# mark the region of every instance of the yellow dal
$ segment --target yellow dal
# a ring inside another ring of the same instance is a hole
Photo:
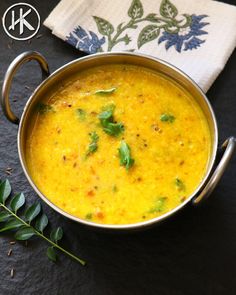
[[[130,224],[150,219],[163,214],[173,209],[186,199],[196,188],[205,174],[211,146],[211,139],[208,125],[200,108],[191,96],[164,77],[145,68],[125,65],[108,65],[87,70],[77,74],[71,82],[57,89],[53,96],[45,98],[45,103],[52,106],[53,110],[42,114],[38,112],[33,129],[28,133],[26,145],[27,163],[30,174],[38,188],[51,202],[72,215],[98,223],[111,224]],[[98,117],[104,107],[111,103],[115,105],[114,118],[117,122],[122,122],[125,128],[124,133],[117,137],[113,137],[105,133],[100,124]],[[118,152],[122,139],[130,146],[132,158],[136,161],[128,171],[121,165]],[[94,131],[99,135],[97,151],[85,157],[88,146],[91,141],[89,134]],[[101,95],[94,94],[99,89],[109,89],[116,86],[116,90],[113,94]],[[172,123],[160,121],[161,115],[166,113],[172,115],[176,118]],[[87,113],[84,119],[78,117],[77,109],[81,109]],[[181,180],[182,186],[177,185],[176,179]]]

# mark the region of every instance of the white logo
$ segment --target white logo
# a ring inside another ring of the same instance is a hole
[[[38,11],[31,5],[27,3],[18,3],[9,7],[5,12],[2,19],[3,27],[7,35],[16,40],[27,40],[31,38],[36,35],[40,27],[40,17]]]

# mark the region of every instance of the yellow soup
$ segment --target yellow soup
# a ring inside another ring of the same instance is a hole
[[[27,137],[26,147],[27,163],[31,177],[38,188],[50,201],[66,212],[83,219],[98,223],[109,224],[129,224],[147,220],[162,215],[176,207],[193,193],[205,175],[211,147],[211,139],[208,125],[203,113],[198,105],[188,93],[163,76],[145,68],[128,65],[108,65],[91,69],[78,73],[71,81],[55,90],[54,95],[45,98],[44,102],[38,105],[34,125]]]

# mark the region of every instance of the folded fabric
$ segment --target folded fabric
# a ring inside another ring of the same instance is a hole
[[[207,91],[224,67],[236,45],[236,7],[234,6],[210,0],[128,0],[124,1],[116,0],[62,0],[55,8],[44,22],[44,25],[51,29],[53,34],[80,50],[89,53],[112,51],[138,51],[164,60],[178,67],[192,78],[203,90]]]

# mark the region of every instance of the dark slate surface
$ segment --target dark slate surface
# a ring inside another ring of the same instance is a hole
[[[236,200],[235,196],[236,186],[235,170],[236,166],[236,156],[230,166],[211,198],[200,208],[188,207],[177,216],[158,227],[146,231],[133,234],[113,235],[95,232],[65,219],[48,207],[43,205],[53,225],[62,225],[66,234],[64,241],[64,245],[88,261],[88,265],[84,268],[62,255],[59,263],[55,265],[47,260],[45,255],[46,245],[43,241],[33,240],[26,249],[23,243],[12,246],[13,252],[11,256],[6,256],[9,249],[10,237],[5,236],[0,239],[0,295],[17,294],[86,294],[106,295],[115,294],[144,294],[175,295],[186,294],[191,295],[228,294],[236,294]],[[83,55],[55,37],[45,28],[41,26],[40,33],[44,36],[39,39],[34,38],[31,43],[14,41],[11,45],[1,26],[0,45],[0,81],[10,62],[20,53],[26,50],[39,50],[48,60],[52,71],[72,60]],[[219,125],[220,141],[231,135],[236,135],[236,52],[233,53],[225,69],[208,93],[216,114]],[[15,191],[25,191],[29,203],[38,199],[24,176],[18,159],[16,141],[17,127],[8,122],[0,110],[0,175],[2,179],[6,176],[4,170],[9,166],[13,168],[13,173],[9,178]],[[32,89],[40,82],[40,74],[37,66],[32,62],[24,66],[15,77],[11,95],[13,108],[20,114],[30,92],[24,85],[29,85]],[[37,8],[43,20],[59,0],[51,1],[27,1]],[[8,6],[16,1],[1,0],[0,5],[1,16]],[[12,268],[16,269],[14,278],[10,278],[10,272]],[[235,0],[226,1],[233,4]]]

